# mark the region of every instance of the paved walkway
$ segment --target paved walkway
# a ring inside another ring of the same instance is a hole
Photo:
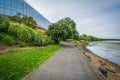
[[[36,70],[25,79],[26,80],[100,80],[94,71],[87,63],[83,58],[81,54],[79,52],[77,48],[72,44],[68,43],[68,44],[66,43],[64,48],[63,48],[57,52],[49,59]]]

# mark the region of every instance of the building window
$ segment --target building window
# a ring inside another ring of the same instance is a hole
[[[6,5],[10,6],[11,4],[11,0],[5,0],[5,5]]]
[[[0,14],[4,14],[4,8],[0,8]]]
[[[0,3],[0,8],[4,8],[4,4]]]
[[[5,9],[5,15],[11,16],[10,13],[11,13],[10,9]]]
[[[4,1],[5,0],[0,0],[0,4],[1,2],[3,5]]]

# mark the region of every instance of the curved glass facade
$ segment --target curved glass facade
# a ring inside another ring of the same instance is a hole
[[[50,23],[49,21],[38,12],[27,3],[23,0],[0,0],[0,14],[7,15],[8,16],[12,16],[16,15],[20,17],[26,16],[30,16],[34,18],[34,19],[37,23],[38,25],[42,27],[47,28]]]

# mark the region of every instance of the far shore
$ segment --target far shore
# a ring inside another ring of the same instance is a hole
[[[99,56],[95,54],[88,49],[81,45],[78,45],[79,49],[82,51],[86,58],[87,58],[88,62],[90,62],[93,66],[94,67],[98,70],[99,67],[104,67],[106,69],[107,73],[107,77],[105,77],[109,80],[120,80],[120,65],[118,65],[106,59],[102,58]]]

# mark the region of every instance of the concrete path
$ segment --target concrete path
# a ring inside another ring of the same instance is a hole
[[[99,78],[92,68],[87,63],[83,58],[79,51],[78,50],[74,45],[70,43],[66,43],[64,48],[63,48],[57,52],[49,59],[36,70],[25,79],[26,80],[100,80]]]

